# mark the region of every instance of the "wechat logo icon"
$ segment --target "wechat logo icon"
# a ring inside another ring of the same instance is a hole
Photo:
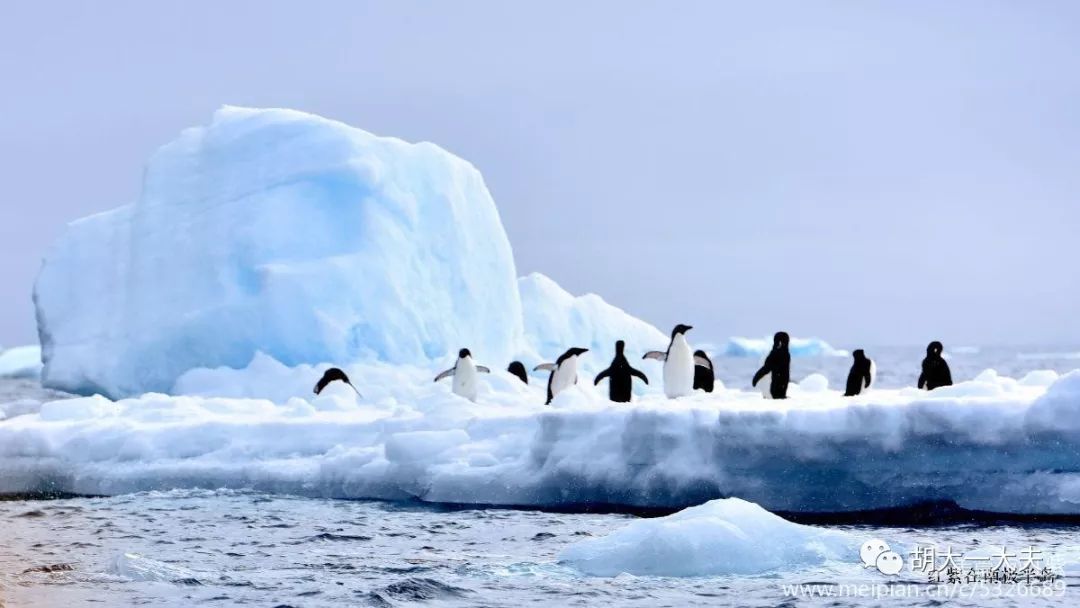
[[[865,568],[875,568],[883,574],[892,576],[901,573],[903,566],[903,558],[897,553],[891,550],[887,543],[879,539],[873,539],[864,543],[860,549],[860,556]]]

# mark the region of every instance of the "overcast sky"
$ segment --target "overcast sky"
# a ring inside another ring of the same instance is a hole
[[[373,132],[436,143],[473,162],[485,174],[513,246],[519,272],[543,271],[574,293],[593,292],[667,330],[676,321],[694,324],[702,338],[770,334],[777,329],[822,337],[838,345],[917,344],[937,337],[949,344],[1080,343],[1080,200],[1080,3],[1072,2],[499,2],[25,2],[0,3],[0,345],[35,341],[31,288],[43,254],[67,221],[136,199],[145,158],[187,126],[205,123],[220,104],[291,107],[324,115]]]

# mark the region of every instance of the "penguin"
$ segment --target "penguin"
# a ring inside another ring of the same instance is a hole
[[[786,332],[777,332],[774,336],[773,348],[766,358],[762,366],[755,374],[752,381],[752,386],[757,386],[760,381],[767,380],[767,384],[763,382],[762,387],[763,393],[767,398],[778,399],[783,399],[787,398],[787,392],[790,376],[790,354],[788,350],[790,338]],[[769,393],[764,393],[766,385]]]
[[[933,341],[927,347],[926,356],[922,362],[922,372],[918,379],[918,389],[925,389],[929,391],[939,387],[952,385],[951,371],[947,363],[942,356],[943,346],[940,341]]]
[[[338,381],[342,382],[350,387],[357,395],[363,397],[351,382],[345,372],[339,368],[334,367],[327,370],[314,387],[313,391],[315,395],[321,394],[326,387],[333,382]]]
[[[874,361],[866,357],[863,349],[858,349],[852,352],[854,361],[848,375],[844,396],[854,396],[858,395],[865,389],[870,387],[873,380]]]
[[[513,361],[508,365],[507,371],[521,380],[523,383],[528,384],[528,378],[526,369],[520,361]]]
[[[679,323],[673,328],[667,352],[649,351],[642,358],[664,361],[663,374],[665,395],[670,399],[681,397],[691,393],[693,389],[694,367],[696,363],[705,365],[709,362],[704,360],[696,361],[684,334],[693,327]]]
[[[546,370],[551,371],[547,385],[547,398],[545,405],[550,404],[558,393],[577,382],[577,365],[578,357],[589,349],[585,348],[571,347],[558,358],[555,363],[543,363],[535,367],[533,371]]]
[[[471,401],[475,402],[478,394],[478,382],[477,373],[490,373],[490,369],[484,366],[475,364],[468,348],[461,348],[455,366],[435,376],[434,382],[453,375],[452,392]]]
[[[614,402],[625,403],[631,401],[632,385],[632,379],[635,375],[648,385],[648,379],[644,373],[630,366],[628,361],[624,354],[624,348],[625,344],[623,340],[619,340],[615,343],[616,353],[609,367],[602,371],[595,377],[594,385],[598,385],[605,377],[609,379],[609,399]]]
[[[698,350],[694,352],[695,362],[693,386],[694,391],[700,389],[710,393],[714,391],[715,377],[712,362],[703,350]]]

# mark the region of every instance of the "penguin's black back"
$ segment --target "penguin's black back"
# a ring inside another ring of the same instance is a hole
[[[348,377],[343,370],[336,368],[329,368],[323,375],[314,388],[314,393],[317,395],[321,393],[331,382],[338,381],[342,381],[351,386],[352,385]]]
[[[927,390],[933,390],[939,387],[952,385],[951,373],[948,364],[941,355],[936,355],[932,356],[928,355],[922,362],[923,376]]]
[[[509,364],[507,371],[520,379],[523,383],[528,384],[528,378],[525,366],[519,361],[514,361]]]
[[[854,360],[848,376],[846,385],[845,396],[855,396],[861,393],[870,374],[872,361],[864,356],[856,356]],[[861,350],[855,352],[861,354]]]
[[[697,390],[700,389],[706,392],[713,392],[715,383],[715,374],[712,368],[701,365],[695,364],[694,372],[693,389]],[[708,360],[708,356],[702,351],[697,351],[694,356],[699,356]]]
[[[632,378],[631,367],[628,361],[624,355],[620,353],[615,355],[609,368],[610,371],[608,376],[609,384],[609,397],[611,401],[623,403],[631,401],[632,391]]]

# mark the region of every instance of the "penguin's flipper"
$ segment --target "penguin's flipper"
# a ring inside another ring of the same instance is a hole
[[[868,372],[865,378],[865,383],[864,388],[869,388],[873,382],[876,376],[876,365],[872,359],[870,363]]]
[[[654,359],[660,361],[666,361],[667,355],[665,352],[659,351],[648,351],[643,357],[643,359]]]
[[[642,380],[645,384],[649,384],[647,376],[641,371],[631,367],[629,371],[632,375],[637,377]]]
[[[712,363],[708,359],[699,356],[695,356],[694,359],[695,365],[701,366],[711,370],[712,369]]]
[[[363,398],[363,396],[360,392],[351,382],[347,381],[346,380],[346,384],[348,384],[356,393],[359,398]]]
[[[434,381],[437,382],[447,377],[453,376],[455,368],[451,368],[444,371],[435,377]]]
[[[600,381],[607,377],[611,375],[611,369],[610,367],[600,372],[596,377],[595,376],[594,385],[598,385]]]
[[[556,364],[552,363],[543,363],[536,366],[533,371],[540,371],[542,370],[547,371],[554,371],[556,368]]]
[[[477,365],[476,368],[478,372],[485,373],[490,373],[491,370],[487,367],[482,365]]]

